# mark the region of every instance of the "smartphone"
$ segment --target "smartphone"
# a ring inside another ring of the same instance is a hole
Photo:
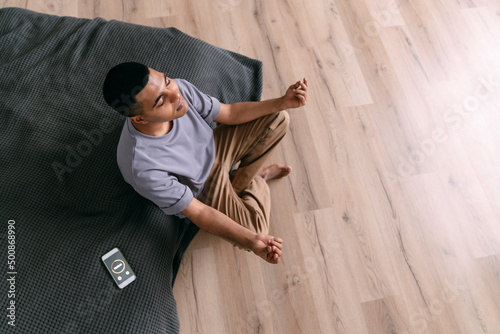
[[[114,248],[102,256],[102,260],[118,287],[121,289],[133,282],[136,278],[135,274],[121,252],[118,248]]]

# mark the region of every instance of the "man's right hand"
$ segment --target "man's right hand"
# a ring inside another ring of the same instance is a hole
[[[206,205],[195,198],[194,197],[189,206],[181,212],[186,216],[196,225],[201,229],[225,239],[245,250],[251,250],[257,255],[272,264],[277,264],[282,254],[282,244],[283,240],[269,235],[258,234],[240,225],[221,212],[211,207]]]
[[[258,234],[257,239],[253,244],[251,250],[257,255],[265,260],[270,263],[275,264],[279,263],[279,260],[282,254],[282,246],[283,240],[279,238],[268,235]]]

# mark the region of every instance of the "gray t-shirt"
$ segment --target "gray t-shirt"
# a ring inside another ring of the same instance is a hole
[[[188,206],[194,197],[198,197],[214,163],[214,142],[213,131],[209,124],[216,118],[220,111],[220,102],[216,99],[201,92],[193,85],[186,80],[174,79],[183,97],[188,104],[189,110],[185,115],[173,121],[173,128],[164,136],[152,136],[146,135],[135,129],[128,117],[125,121],[117,149],[117,163],[124,178],[139,194],[157,204],[166,214],[184,217],[180,212]]]

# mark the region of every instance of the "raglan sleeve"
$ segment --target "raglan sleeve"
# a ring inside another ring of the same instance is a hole
[[[220,111],[220,101],[214,97],[213,97],[202,92],[195,86],[189,82],[183,79],[175,79],[180,91],[183,96],[188,102],[201,116],[208,125],[213,122],[218,115]]]

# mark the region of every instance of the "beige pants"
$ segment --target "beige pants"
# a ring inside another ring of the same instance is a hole
[[[278,113],[265,116],[250,122],[234,126],[220,125],[214,130],[215,150],[215,162],[205,183],[203,192],[199,197],[200,201],[222,212],[244,227],[257,233],[268,234],[271,203],[270,190],[265,180],[256,174],[263,166],[266,160],[279,142],[285,135],[289,125],[289,116],[286,110]],[[235,174],[230,177],[230,170],[237,162],[241,162]]]

